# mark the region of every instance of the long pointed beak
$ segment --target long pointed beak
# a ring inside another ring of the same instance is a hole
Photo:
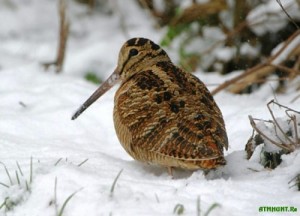
[[[118,72],[117,69],[116,69],[106,81],[90,96],[78,109],[73,115],[71,119],[74,120],[82,113],[99,98],[105,93],[118,81],[120,77]]]

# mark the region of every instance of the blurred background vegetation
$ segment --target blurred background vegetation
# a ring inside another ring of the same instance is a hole
[[[141,10],[149,14],[152,18],[156,28],[165,28],[165,34],[160,43],[163,47],[171,47],[177,50],[179,58],[180,66],[186,70],[192,72],[200,68],[204,71],[210,72],[211,71],[223,74],[249,69],[265,61],[270,57],[278,45],[286,41],[297,31],[300,24],[300,10],[299,12],[300,1],[283,1],[285,9],[288,15],[279,7],[282,2],[274,0],[204,0],[200,1],[192,0],[188,1],[172,0],[136,0]],[[299,44],[297,50],[289,55],[281,62],[279,66],[274,66],[266,72],[257,75],[255,79],[245,80],[239,80],[246,83],[242,87],[232,88],[232,93],[249,93],[258,88],[262,83],[266,82],[266,78],[272,76],[278,79],[278,83],[277,92],[284,92],[286,88],[286,80],[298,76],[300,62],[299,57]],[[114,13],[114,11],[107,1],[103,0],[74,0],[90,8],[91,13],[104,12],[110,15]]]
[[[165,33],[160,42],[163,47],[176,50],[180,66],[189,72],[193,72],[200,69],[206,72],[218,72],[222,74],[233,74],[241,76],[234,80],[230,80],[230,85],[220,86],[214,93],[226,88],[233,93],[250,93],[269,80],[274,79],[278,82],[276,92],[281,93],[286,92],[288,82],[299,76],[300,58],[300,46],[298,41],[293,48],[287,47],[278,53],[278,49],[285,44],[290,44],[299,38],[300,14],[300,0],[184,0],[131,0],[136,2],[142,12],[150,16],[154,27],[161,30]],[[123,8],[118,6],[118,1],[100,0],[70,0],[89,8],[89,13],[94,14],[100,13],[109,16],[120,16],[120,25],[125,35],[129,35],[124,18]],[[87,79],[94,82],[99,82],[98,78],[89,73]],[[15,4],[8,0],[3,0],[3,4],[13,8]],[[288,51],[274,65],[274,58],[284,53]],[[249,76],[240,74],[249,70]],[[64,60],[58,56],[56,63]],[[282,2],[284,10],[280,7]]]

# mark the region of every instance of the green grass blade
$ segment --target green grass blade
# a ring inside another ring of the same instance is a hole
[[[59,163],[63,158],[59,158],[54,165],[55,166],[57,166]]]
[[[58,214],[58,209],[57,205],[58,207],[57,202],[57,177],[55,177],[54,193],[54,200],[55,212],[57,216]]]
[[[62,216],[64,211],[67,204],[71,199],[74,195],[75,197],[75,194],[79,192],[81,189],[73,193],[66,199],[57,215],[58,216]]]
[[[18,185],[20,186],[21,185],[19,177],[17,170],[15,170],[16,177]]]
[[[8,185],[1,182],[0,181],[0,185],[4,186],[5,187],[9,188],[9,186]]]
[[[33,160],[31,156],[30,163],[30,179],[29,183],[31,184],[32,183],[33,173]]]
[[[208,216],[212,210],[216,208],[217,207],[221,207],[221,205],[217,203],[215,203],[211,205],[204,215],[204,216]]]
[[[88,158],[86,159],[77,165],[79,168],[81,166],[89,160]]]
[[[21,168],[17,160],[16,163],[19,171],[22,177],[23,176],[24,176]]]
[[[176,204],[175,208],[174,206],[173,214],[180,215],[182,215],[184,212],[184,205],[183,205],[179,203],[177,204]]]
[[[158,196],[155,192],[155,196],[157,203],[160,203],[160,201]]]
[[[5,206],[6,206],[6,204],[8,197],[6,197],[4,201],[0,206],[0,210],[1,209]]]
[[[200,196],[198,196],[197,199],[197,204],[196,202],[197,206],[197,216],[201,216],[201,209],[200,200]]]
[[[91,82],[95,84],[98,84],[102,82],[102,80],[93,72],[88,72],[85,76],[85,78],[86,80]]]
[[[3,164],[5,171],[9,179],[11,185],[13,185],[13,182],[8,170],[6,166]]]
[[[27,179],[25,182],[26,187],[26,191],[30,191],[30,189]]]
[[[123,170],[124,169],[121,169],[114,180],[110,190],[110,195],[113,196],[113,194],[115,187],[117,181],[121,174]]]

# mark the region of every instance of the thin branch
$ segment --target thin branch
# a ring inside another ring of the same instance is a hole
[[[300,66],[300,54],[299,56],[298,54],[297,59],[293,67],[294,70],[297,71],[299,70]]]
[[[272,82],[285,81],[289,79],[288,77],[280,77],[276,78],[272,78],[258,79],[252,82],[251,84],[258,83]],[[216,86],[220,85],[220,83],[205,83],[206,86]],[[243,81],[238,82],[241,83],[248,83],[250,82]]]
[[[281,48],[273,55],[268,58],[265,62],[257,65],[247,70],[243,73],[237,76],[232,79],[226,81],[220,85],[215,89],[212,92],[213,95],[228,87],[233,84],[235,84],[235,86],[231,88],[231,92],[235,93],[239,92],[243,89],[245,88],[245,84],[241,84],[239,81],[251,75],[253,76],[249,79],[248,77],[249,84],[250,83],[260,77],[269,74],[274,68],[273,64],[272,63],[279,58],[279,57],[287,48],[294,40],[294,39],[300,35],[300,30],[298,30],[292,34],[285,42]],[[298,47],[295,48],[297,49],[291,50],[291,51],[287,57],[289,57],[289,55],[294,54],[295,50],[298,52]]]
[[[296,76],[296,74],[300,74],[300,71],[294,68],[290,68],[282,65],[269,64],[269,65],[274,67],[275,68],[279,69],[285,72],[289,73],[289,77],[291,78],[295,78]]]
[[[231,79],[226,81],[220,85],[211,92],[213,95],[217,94],[217,93],[233,84],[246,77],[253,73],[263,69],[267,66],[266,63],[261,63],[263,64],[259,64],[247,70],[243,73]],[[270,65],[269,67],[271,67]],[[239,82],[238,84],[240,84]]]
[[[66,5],[65,0],[60,0],[60,6],[59,10],[60,18],[60,29],[59,44],[57,56],[57,67],[56,71],[57,73],[61,72],[64,61],[65,55],[66,46],[69,33],[70,24],[67,18],[66,17]]]
[[[291,144],[295,144],[286,134],[279,124],[277,120],[276,120],[273,112],[271,108],[270,109],[270,104],[275,102],[273,101],[275,100],[271,100],[271,101],[267,103],[267,106],[270,113],[272,117],[273,121],[277,127],[278,127],[280,131],[284,136]]]
[[[263,137],[267,140],[269,141],[280,148],[281,148],[289,152],[293,151],[288,147],[277,142],[273,140],[263,133],[256,125],[256,124],[253,119],[251,115],[248,116],[248,117],[250,121],[250,123],[254,130]]]
[[[300,142],[298,132],[297,119],[295,115],[293,115],[292,114],[291,119],[293,123],[295,136],[295,145],[300,145],[299,140]]]
[[[276,0],[276,1],[287,16],[292,23],[293,23],[297,30],[298,28],[299,30],[299,26],[297,24],[287,12],[283,6],[280,0]]]
[[[236,35],[242,31],[247,27],[251,27],[259,25],[265,22],[263,21],[265,20],[261,20],[259,17],[259,21],[255,20],[250,23],[249,23],[247,19],[240,23],[233,29],[231,30],[224,34],[226,34],[226,38],[222,39],[217,41],[209,47],[200,53],[203,54],[201,55],[209,53],[213,50],[219,45],[228,41]],[[273,13],[268,13],[267,15],[271,16],[272,15],[277,15],[279,14],[275,12]]]
[[[57,56],[55,61],[46,63],[43,63],[43,64],[46,70],[47,69],[52,65],[55,65],[56,67],[56,72],[58,73],[62,71],[63,63],[64,63],[66,47],[69,34],[70,24],[66,16],[66,0],[60,0],[59,3],[59,15],[60,19],[59,32],[59,39],[57,52]]]
[[[300,114],[300,112],[290,108],[290,107],[285,106],[275,101],[272,102],[280,107],[282,107],[288,110],[289,111],[290,111]]]

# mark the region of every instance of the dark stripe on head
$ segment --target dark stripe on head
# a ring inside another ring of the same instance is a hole
[[[154,50],[156,50],[160,49],[160,46],[151,41],[150,40],[151,48]]]
[[[129,58],[124,62],[123,66],[119,72],[120,76],[122,74],[124,69],[128,62],[130,58]]]
[[[127,44],[129,46],[134,46],[136,42],[138,39],[139,38],[133,38],[129,40],[128,39]]]
[[[133,67],[137,64],[138,64],[144,60],[145,58],[150,57],[154,57],[156,56],[152,54],[154,53],[147,53],[146,55],[142,57],[139,61],[132,65],[131,66],[128,70],[132,70]]]
[[[142,46],[146,44],[149,40],[144,38],[138,38],[136,44],[134,45],[138,46]]]
[[[158,55],[167,55],[167,54],[162,48],[161,51],[159,51]]]

